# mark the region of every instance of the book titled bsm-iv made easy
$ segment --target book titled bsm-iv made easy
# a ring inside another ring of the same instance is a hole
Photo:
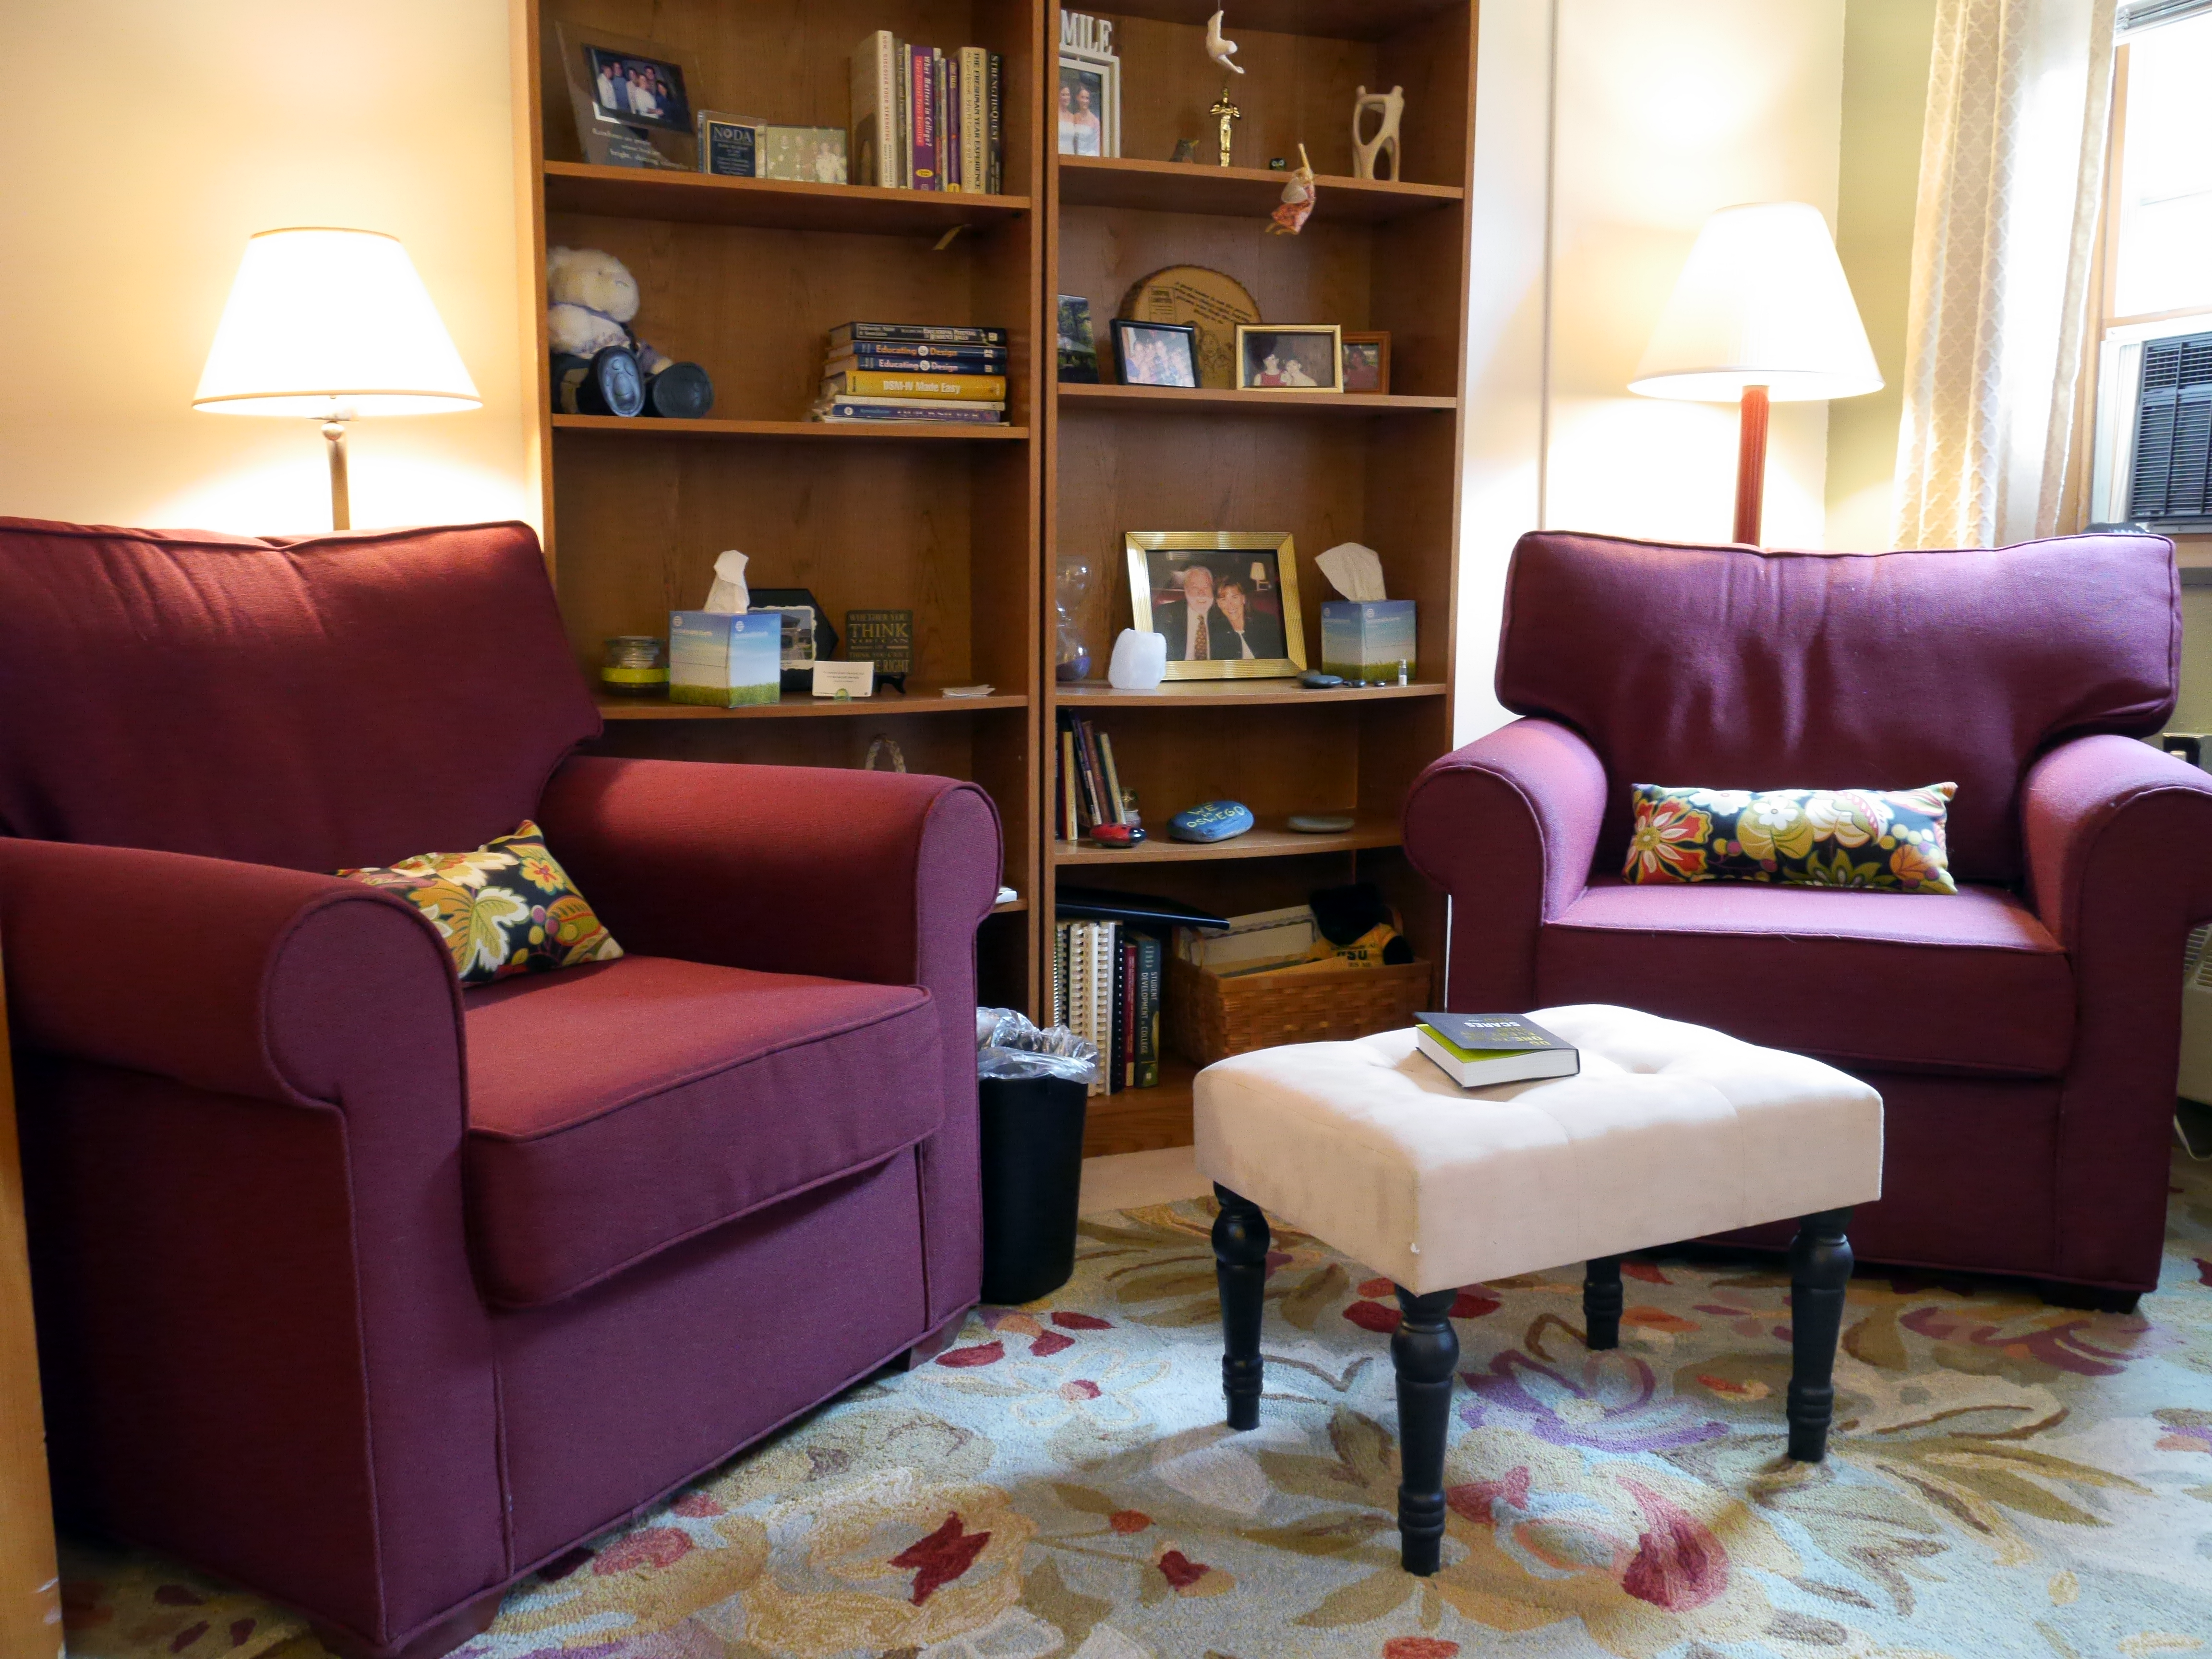
[[[1475,1088],[1579,1074],[1579,1052],[1549,1031],[1522,1016],[1507,1014],[1424,1012],[1417,1014],[1416,1042],[1419,1051],[1462,1087]]]

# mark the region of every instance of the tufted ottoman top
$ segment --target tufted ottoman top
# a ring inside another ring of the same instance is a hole
[[[1203,1070],[1195,1082],[1195,1154],[1200,1172],[1415,1292],[1427,1292],[1862,1203],[1881,1195],[1883,1105],[1874,1088],[1824,1063],[1624,1007],[1591,1004],[1533,1011],[1529,1016],[1581,1051],[1580,1076],[1465,1091],[1415,1051],[1411,1029],[1350,1042],[1291,1045],[1235,1056]]]

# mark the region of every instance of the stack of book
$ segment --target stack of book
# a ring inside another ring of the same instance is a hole
[[[916,421],[969,424],[1004,424],[1006,407],[1007,332],[1004,328],[861,322],[842,324],[830,332],[820,394],[811,412],[812,420],[830,422]]]
[[[1089,1090],[1093,1096],[1157,1086],[1160,1079],[1160,1015],[1164,952],[1162,939],[1116,921],[1062,921],[1056,922],[1053,979],[1053,1020],[1096,1044],[1101,1058],[1101,1076]]]
[[[1060,839],[1077,842],[1099,824],[1130,824],[1134,821],[1127,807],[1115,764],[1110,738],[1087,719],[1061,709],[1060,715],[1060,758],[1056,826]]]
[[[857,184],[975,194],[1002,191],[1002,60],[998,54],[972,46],[948,52],[899,40],[890,30],[878,30],[864,40],[853,55],[849,178]]]

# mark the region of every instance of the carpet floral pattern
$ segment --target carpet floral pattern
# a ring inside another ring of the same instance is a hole
[[[1209,1203],[1138,1210],[1087,1221],[1076,1279],[1039,1305],[980,1310],[934,1364],[868,1384],[510,1595],[497,1625],[461,1650],[467,1659],[1274,1659],[1337,1655],[1393,1659],[1824,1659],[2212,1654],[2212,1168],[2177,1161],[2164,1284],[2133,1317],[2051,1309],[2011,1288],[1860,1274],[1850,1289],[1831,1461],[1806,1469],[1781,1458],[1789,1314],[1786,1279],[1755,1259],[1632,1260],[1621,1349],[1592,1356],[1581,1340],[1577,1268],[1467,1288],[1454,1310],[1463,1353],[1447,1474],[1451,1510],[1442,1573],[1420,1582],[1396,1567],[1395,1411],[1385,1337],[1398,1318],[1388,1286],[1307,1237],[1278,1228],[1267,1290],[1262,1428],[1237,1437],[1221,1428]],[[144,1557],[73,1553],[66,1571],[70,1653],[83,1658],[319,1654],[288,1615]]]

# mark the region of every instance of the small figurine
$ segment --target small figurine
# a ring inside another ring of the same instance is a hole
[[[1368,94],[1363,84],[1357,88],[1352,133],[1354,153],[1354,177],[1364,179],[1379,179],[1376,164],[1381,152],[1388,148],[1391,181],[1401,179],[1400,128],[1405,103],[1402,86],[1395,86],[1389,94]],[[1378,126],[1373,141],[1365,141],[1360,136],[1364,117],[1370,110],[1378,115]]]
[[[1218,118],[1219,167],[1227,167],[1232,165],[1232,122],[1243,116],[1243,111],[1231,100],[1229,82],[1224,84],[1221,96],[1208,112]]]
[[[1297,235],[1312,212],[1317,198],[1315,175],[1303,143],[1299,146],[1300,163],[1284,188],[1280,204],[1273,210],[1270,223],[1265,228],[1267,234]]]
[[[1231,59],[1238,49],[1236,43],[1225,40],[1221,33],[1224,10],[1217,9],[1209,21],[1206,42],[1206,49],[1210,58],[1223,69],[1243,75],[1246,71]]]
[[[1170,162],[1195,164],[1197,161],[1197,140],[1190,138],[1179,138],[1170,158]]]

